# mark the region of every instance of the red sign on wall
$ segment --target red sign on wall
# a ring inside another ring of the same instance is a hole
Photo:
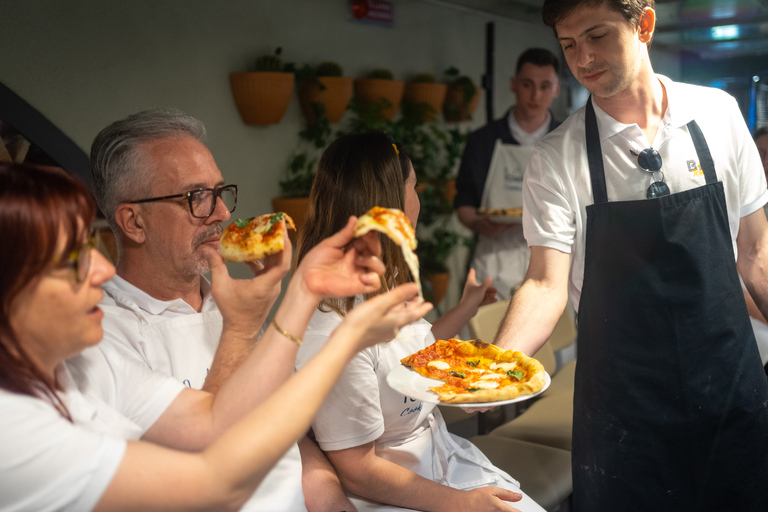
[[[354,21],[373,24],[390,27],[393,25],[394,17],[394,11],[392,2],[383,0],[351,0],[350,5],[353,22]]]

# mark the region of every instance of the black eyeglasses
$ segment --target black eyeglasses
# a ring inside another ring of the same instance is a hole
[[[126,202],[133,204],[145,203],[177,198],[186,198],[188,202],[190,211],[193,217],[198,218],[207,218],[213,214],[216,206],[216,200],[220,197],[222,201],[231,213],[236,209],[237,201],[237,185],[226,185],[221,187],[196,189],[185,193],[144,199]]]
[[[670,194],[670,189],[664,181],[664,175],[661,171],[662,165],[662,160],[660,155],[654,148],[647,148],[636,155],[638,164],[644,171],[651,173],[654,180],[647,189],[646,196],[649,199],[665,196]],[[656,182],[654,172],[661,172],[661,180]],[[634,155],[636,153],[630,152]]]

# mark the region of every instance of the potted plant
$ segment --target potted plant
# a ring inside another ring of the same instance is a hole
[[[437,83],[434,75],[427,73],[422,73],[414,76],[405,86],[403,101],[404,114],[410,114],[420,118],[421,122],[430,122],[434,120],[437,113],[441,110],[445,100],[447,92],[447,85],[443,84]]]
[[[329,123],[336,123],[341,119],[352,97],[353,89],[353,78],[344,76],[341,66],[334,62],[324,62],[313,69],[306,65],[302,71],[299,92],[299,99],[302,112],[309,125],[318,122],[318,111],[321,107]]]
[[[443,112],[445,120],[451,122],[458,122],[471,120],[479,102],[480,90],[474,83],[471,78],[465,75],[461,75],[457,68],[451,66],[445,73],[449,80],[447,95],[443,108]]]
[[[388,120],[391,120],[400,107],[404,92],[404,82],[395,80],[392,72],[386,69],[379,68],[372,71],[365,78],[354,80],[354,93],[358,103],[358,108],[363,109],[375,109],[379,115]]]
[[[260,56],[256,61],[252,72],[236,72],[230,73],[230,84],[235,102],[243,122],[249,125],[267,125],[279,123],[286,111],[294,88],[295,76],[293,72],[286,71],[285,66],[280,56],[282,48],[277,48],[274,54]]]

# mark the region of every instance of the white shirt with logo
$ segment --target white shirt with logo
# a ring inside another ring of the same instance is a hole
[[[672,194],[704,185],[705,179],[686,124],[694,118],[703,132],[715,165],[718,181],[723,181],[734,254],[737,254],[736,242],[740,218],[756,211],[768,202],[768,191],[759,155],[735,100],[724,91],[673,82],[664,76],[656,75],[667,91],[668,106],[652,146],[662,157],[664,178]],[[585,143],[585,110],[583,106],[535,147],[531,162],[525,174],[523,192],[524,203],[523,226],[528,245],[549,247],[571,254],[569,295],[577,311],[583,282],[586,232],[586,207],[594,203]],[[593,102],[600,135],[609,201],[645,200],[646,191],[653,178],[639,167],[635,154],[650,146],[638,124],[625,125],[615,120]]]

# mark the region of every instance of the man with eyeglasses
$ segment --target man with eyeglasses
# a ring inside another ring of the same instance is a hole
[[[200,120],[171,109],[155,109],[134,114],[105,128],[96,136],[91,149],[92,172],[97,201],[115,235],[118,252],[115,278],[104,285],[105,298],[100,305],[106,315],[103,321],[105,337],[100,346],[108,364],[96,358],[88,359],[83,386],[108,389],[120,370],[123,358],[137,361],[153,371],[168,374],[188,386],[216,393],[253,348],[250,337],[222,331],[222,313],[203,274],[209,270],[205,252],[217,249],[223,224],[237,206],[237,185],[226,184],[210,152],[203,143],[206,131]],[[301,454],[297,444],[275,465],[243,510],[274,511],[304,511],[309,505],[302,492],[302,459],[306,468],[320,468],[314,475],[325,485],[322,491],[307,496],[323,510],[354,510],[344,494],[327,459],[309,439],[301,441]],[[280,291],[281,281],[290,267],[290,249],[265,258],[263,263],[248,263],[256,276],[251,280],[235,280],[248,302],[257,306],[252,313],[257,325],[262,325]],[[266,396],[286,378],[265,369],[244,387],[242,409],[247,412],[254,397]],[[238,300],[229,293],[225,300]],[[310,478],[306,485],[318,484]]]
[[[759,157],[735,100],[722,91],[676,83],[653,72],[648,52],[656,22],[653,0],[544,0],[543,21],[554,30],[573,75],[591,92],[590,101],[538,144],[525,174],[523,225],[532,256],[526,279],[514,298],[494,342],[532,355],[549,338],[569,296],[579,314],[572,450],[573,464],[573,503],[575,512],[717,510],[759,511],[768,504],[768,388],[739,283],[739,273],[764,315],[768,312],[768,223],[762,209],[768,195]]]

